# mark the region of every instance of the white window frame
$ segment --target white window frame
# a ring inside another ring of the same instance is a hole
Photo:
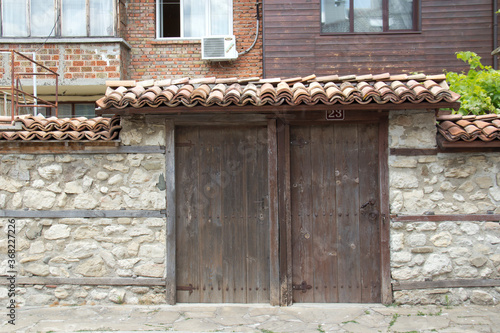
[[[90,35],[90,0],[85,0],[86,12],[86,29],[85,34],[74,36],[68,36],[62,35],[63,13],[62,4],[63,6],[63,0],[52,0],[54,8],[54,17],[57,23],[50,37],[53,38],[86,38],[117,37],[117,21],[118,23],[117,14],[118,16],[117,7],[118,0],[112,0],[113,14],[113,18],[112,23],[113,31],[111,35]],[[26,24],[28,31],[28,36],[3,36],[3,3],[2,1],[0,9],[2,13],[0,16],[0,27],[1,31],[0,38],[37,38],[48,37],[39,35],[33,36],[31,34],[31,0],[21,0],[27,2]]]
[[[191,37],[185,37],[183,27],[184,25],[183,0],[180,0],[180,32],[181,36],[177,37],[161,37],[160,35],[162,18],[161,20],[161,0],[156,0],[156,38],[163,40],[181,40],[179,39],[188,40],[199,40],[204,37],[215,36],[210,34],[205,36]],[[231,5],[229,10],[231,14],[229,18],[229,35],[233,35],[233,1],[229,1]],[[205,14],[209,17],[206,21],[206,25],[205,30],[210,32],[210,14],[210,10],[211,6],[209,4],[207,13]]]

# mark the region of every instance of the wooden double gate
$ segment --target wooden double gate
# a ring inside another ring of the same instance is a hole
[[[269,132],[269,126],[176,126],[175,131],[175,198],[176,205],[175,234],[175,273],[177,302],[253,303],[330,302],[382,302],[382,255],[381,228],[385,222],[381,213],[380,160],[380,123],[338,123],[283,125]]]

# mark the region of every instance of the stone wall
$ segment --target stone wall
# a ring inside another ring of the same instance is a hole
[[[165,155],[161,153],[144,153],[84,154],[0,154],[0,209],[20,211],[86,211],[140,211],[160,211],[166,209],[165,187],[161,185],[165,171]],[[165,255],[166,219],[157,217],[79,218],[68,216],[63,218],[16,218],[16,267],[18,279],[41,278],[60,278],[79,279],[108,278],[114,281],[125,278],[165,278]],[[83,285],[23,285],[19,285],[16,301],[20,305],[71,304],[123,302],[145,304],[165,303],[164,286],[135,286],[117,287],[109,285],[90,286]],[[165,144],[165,127],[160,123],[140,117],[122,119],[122,145],[135,147],[160,146]],[[7,217],[0,220],[0,276],[7,276],[8,266]],[[7,299],[7,289],[0,284],[0,301]]]
[[[432,155],[412,156],[390,155],[389,160],[390,188],[390,204],[391,214],[406,215],[439,214],[444,215],[500,213],[500,153],[454,153],[450,152]],[[391,222],[391,270],[393,282],[404,282],[432,280],[481,279],[500,279],[500,223],[471,221],[465,222],[456,222],[451,217],[451,221],[437,222]],[[392,113],[390,117],[390,148],[401,148],[431,149],[436,147],[436,133],[434,112],[418,111],[411,112],[401,111]],[[401,303],[422,304],[432,303],[451,304],[471,302],[479,304],[497,304],[500,300],[500,288],[445,288],[443,289],[398,291],[394,293],[394,300]]]

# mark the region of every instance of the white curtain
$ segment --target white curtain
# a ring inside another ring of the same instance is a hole
[[[90,0],[90,32],[91,36],[114,36],[113,7],[113,0]]]
[[[378,32],[383,31],[383,19],[382,0],[354,0],[354,32]]]
[[[389,0],[389,30],[409,30],[413,28],[413,0]]]
[[[211,28],[210,35],[228,35],[231,31],[230,27],[232,14],[231,10],[232,10],[230,1],[226,0],[210,0],[210,24]]]
[[[53,30],[55,22],[55,5],[53,1],[48,2],[47,0],[31,0],[31,36],[41,36],[45,37],[52,33],[53,37],[55,32]]]
[[[2,36],[7,37],[25,37],[29,35],[28,30],[26,18],[27,16],[27,5],[26,0],[2,0]]]
[[[207,17],[206,12],[208,9],[207,0],[202,1],[198,0],[183,0],[182,7],[182,22],[184,37],[201,37],[206,35]]]
[[[62,36],[87,36],[86,27],[86,5],[85,0],[62,0]]]

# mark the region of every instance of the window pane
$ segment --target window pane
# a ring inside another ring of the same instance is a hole
[[[389,0],[389,30],[409,30],[413,29],[413,0]]]
[[[349,9],[349,0],[322,0],[321,5],[321,16],[322,32],[350,32]]]
[[[159,9],[159,13],[160,17],[158,19],[160,20],[159,27],[159,37],[181,37],[180,25],[180,0],[168,1],[162,1],[158,0],[160,1]]]
[[[90,0],[90,36],[114,36],[114,29],[113,0]]]
[[[231,14],[231,5],[230,1],[226,0],[211,0],[210,5],[210,24],[211,28],[210,35],[227,35],[231,33],[230,24],[231,23],[229,19]]]
[[[70,104],[58,104],[58,118],[72,118],[72,105]]]
[[[53,31],[54,26],[55,22],[55,8],[53,2],[49,2],[45,0],[31,0],[31,36],[48,36],[52,33],[53,37],[55,31]]]
[[[383,19],[382,0],[354,0],[354,32],[379,32],[383,31]]]
[[[62,36],[86,36],[86,7],[85,0],[62,0]]]
[[[27,15],[27,6],[25,0],[2,0],[2,35],[5,37],[24,37],[28,36],[28,31],[26,19]]]
[[[89,118],[91,118],[95,117],[95,108],[94,104],[75,104],[75,116],[77,117],[81,117],[81,116]]]
[[[182,10],[183,18],[183,37],[202,37],[206,35],[206,17],[207,5],[206,1],[192,0],[183,0]]]

